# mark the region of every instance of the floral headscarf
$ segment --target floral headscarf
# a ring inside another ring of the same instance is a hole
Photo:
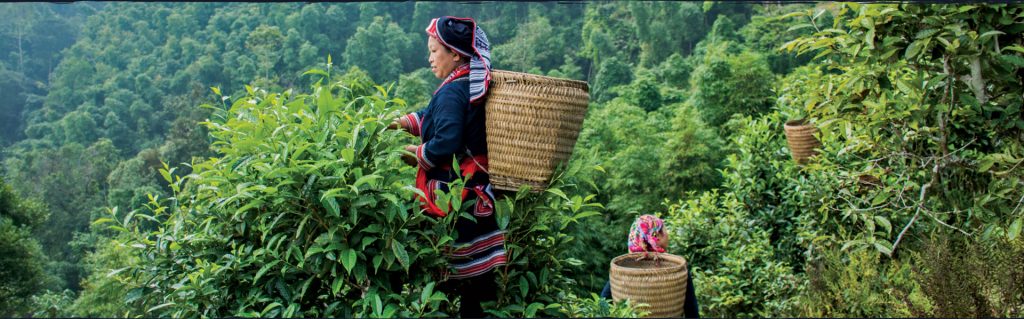
[[[628,246],[629,252],[652,252],[664,253],[665,249],[661,247],[657,244],[657,239],[655,235],[662,231],[664,227],[663,220],[652,215],[641,215],[636,220],[631,227],[628,240]]]

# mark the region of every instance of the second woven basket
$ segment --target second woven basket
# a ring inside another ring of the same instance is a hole
[[[516,190],[522,185],[529,185],[532,191],[540,191],[546,188],[556,167],[569,159],[579,134],[589,101],[589,88],[586,82],[499,70],[494,70],[486,104],[486,126],[490,181],[495,188],[505,190]]]
[[[661,318],[670,317],[680,317],[683,313],[683,307],[686,295],[687,281],[687,263],[683,257],[665,253],[659,254],[660,262],[649,259],[635,260],[643,254],[637,253],[630,253],[614,258],[611,262],[610,277],[612,297],[616,301],[627,299],[631,300],[631,304],[645,303],[649,306],[643,310],[650,311],[649,317]]]
[[[817,153],[816,149],[820,147],[821,143],[814,135],[819,131],[815,126],[802,119],[786,122],[784,125],[784,131],[791,153],[793,160],[799,164],[805,164],[809,158],[815,156]]]

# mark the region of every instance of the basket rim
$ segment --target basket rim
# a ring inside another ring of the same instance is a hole
[[[617,263],[627,259],[635,259],[645,253],[627,253],[614,258],[610,261],[610,272],[631,275],[643,275],[667,273],[673,273],[683,271],[687,271],[687,263],[686,259],[680,256],[668,253],[657,253],[661,259],[677,263],[667,267],[642,269],[638,268],[633,268],[621,266]]]
[[[809,127],[814,127],[814,123],[810,122],[809,119],[805,118],[799,118],[801,119],[796,119],[787,121],[784,123],[784,127],[789,128],[797,128],[806,127],[811,126]]]
[[[540,75],[508,70],[494,69],[491,71],[492,75],[492,81],[496,80],[496,75],[510,76],[545,82],[560,83],[568,84],[562,86],[571,87],[578,87],[588,92],[589,92],[589,84],[585,81]]]

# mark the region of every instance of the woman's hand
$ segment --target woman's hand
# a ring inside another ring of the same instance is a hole
[[[411,166],[417,166],[418,162],[416,156],[414,155],[416,151],[417,146],[413,145],[406,145],[404,148],[405,152],[402,153],[402,160],[407,164]]]
[[[659,252],[654,251],[645,251],[639,256],[634,260],[639,261],[644,260],[649,258],[653,260],[654,261],[656,266],[660,266],[661,257]]]
[[[400,128],[405,130],[408,131],[408,122],[405,116],[401,116],[393,121],[393,122],[386,127],[389,129],[398,129]]]

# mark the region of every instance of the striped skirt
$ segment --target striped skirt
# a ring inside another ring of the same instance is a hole
[[[490,184],[483,184],[470,187],[465,200],[477,199],[470,209],[475,221],[460,216],[456,222],[455,229],[457,233],[457,237],[449,251],[449,260],[450,266],[448,279],[462,279],[479,276],[507,262],[505,247],[505,232],[500,229],[495,216],[494,197]],[[437,187],[444,187],[443,183]]]

